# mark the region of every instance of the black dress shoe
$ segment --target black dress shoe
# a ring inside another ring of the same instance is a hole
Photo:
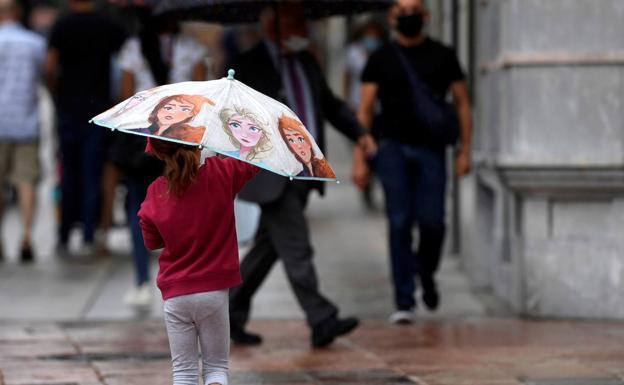
[[[262,338],[260,335],[247,332],[241,328],[232,328],[230,331],[230,336],[233,343],[237,345],[253,346],[262,344]]]
[[[34,260],[34,256],[32,250],[30,246],[22,246],[21,252],[20,259],[22,263],[32,263]]]
[[[428,277],[426,278],[421,278],[421,285],[423,290],[422,299],[424,303],[428,310],[434,311],[438,309],[440,300],[439,295],[435,281],[433,277]]]
[[[351,317],[343,319],[339,319],[332,317],[312,329],[312,345],[315,347],[325,347],[332,343],[336,337],[347,334],[357,327],[359,323],[358,318]]]

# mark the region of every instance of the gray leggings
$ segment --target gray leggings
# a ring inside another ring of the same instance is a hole
[[[229,330],[228,289],[218,291],[204,292],[170,298],[164,302],[164,315],[172,358],[173,374],[173,385],[198,385],[199,361],[198,340],[201,347],[202,359],[203,379],[205,385],[215,383],[227,385],[228,381],[229,346],[230,342]]]

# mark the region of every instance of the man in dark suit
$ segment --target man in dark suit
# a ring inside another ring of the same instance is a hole
[[[322,182],[294,181],[266,172],[262,172],[238,195],[243,199],[261,204],[262,213],[253,247],[241,262],[242,284],[230,291],[231,336],[234,343],[249,345],[261,344],[261,336],[245,331],[245,325],[248,320],[253,296],[277,260],[281,259],[291,286],[312,330],[312,346],[319,347],[330,345],[336,337],[352,331],[359,324],[356,318],[338,318],[338,308],[319,292],[317,276],[312,259],[313,255],[306,218],[304,213],[309,193],[313,189],[323,192]],[[344,102],[337,98],[330,89],[314,56],[307,51],[307,28],[303,6],[295,3],[282,3],[277,7],[278,21],[274,9],[267,9],[261,16],[261,24],[265,38],[255,47],[239,56],[233,64],[238,79],[257,90],[286,103],[298,115],[323,150],[325,138],[323,127],[326,119],[346,136],[372,152],[374,143]]]

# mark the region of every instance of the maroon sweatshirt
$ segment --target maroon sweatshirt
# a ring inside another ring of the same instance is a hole
[[[234,213],[234,198],[248,180],[252,178],[259,170],[256,166],[230,158],[222,159],[216,156],[208,158],[200,168],[195,182],[179,197],[168,192],[167,183],[165,177],[159,177],[150,185],[145,199],[138,214],[146,247],[151,250],[164,248],[159,258],[159,268],[157,283],[165,300],[172,297],[200,292],[219,290],[238,285],[241,281]]]

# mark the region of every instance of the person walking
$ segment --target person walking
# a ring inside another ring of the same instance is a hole
[[[94,243],[95,229],[99,221],[101,206],[101,180],[103,164],[109,138],[106,130],[98,130],[89,125],[89,119],[111,105],[110,77],[110,66],[112,54],[119,50],[126,37],[124,31],[110,20],[95,11],[95,3],[91,0],[68,0],[70,12],[59,19],[52,29],[49,40],[46,63],[47,69],[48,84],[54,95],[58,121],[58,129],[61,164],[61,215],[58,249],[61,254],[66,254],[70,232],[75,222],[81,222],[83,226],[83,245],[80,255],[90,256],[95,252]]]
[[[32,230],[34,215],[36,194],[35,190],[39,172],[38,144],[40,124],[38,105],[38,87],[43,77],[43,66],[45,55],[45,40],[38,35],[23,28],[19,23],[20,9],[15,0],[0,0],[0,191],[4,191],[6,181],[16,187],[21,211],[23,230],[20,252],[20,260],[25,263],[34,261],[32,245]],[[0,195],[0,219],[2,218],[4,198]],[[4,259],[2,243],[0,240],[0,261]]]
[[[250,315],[252,298],[278,259],[283,262],[287,277],[299,303],[305,313],[307,322],[312,331],[311,341],[314,348],[331,344],[336,337],[350,332],[359,324],[356,318],[339,318],[337,307],[319,291],[317,274],[312,259],[313,254],[305,212],[307,201],[311,190],[324,191],[321,182],[298,181],[290,182],[286,178],[262,171],[238,196],[242,199],[261,204],[261,215],[259,225],[253,245],[241,263],[243,283],[232,290],[230,299],[231,337],[235,344],[256,345],[262,342],[261,336],[247,331],[245,327]],[[306,49],[309,43],[304,9],[301,3],[287,2],[278,4],[279,22],[279,40],[276,28],[276,14],[273,8],[266,9],[261,16],[261,25],[265,38],[255,47],[239,56],[232,65],[240,81],[267,95],[285,102],[294,111],[322,149],[325,141],[324,126],[326,118],[345,136],[364,145],[373,143],[345,103],[334,96],[327,84],[316,60]]]
[[[386,27],[381,21],[376,18],[370,18],[357,25],[353,34],[353,40],[346,48],[345,72],[344,83],[344,93],[351,108],[355,111],[359,109],[361,90],[361,76],[365,66],[371,54],[381,47],[387,40],[387,34]],[[365,206],[369,211],[375,208],[375,203],[373,197],[373,185],[374,178],[371,173],[368,184],[362,188],[362,199]],[[377,103],[375,110],[375,114],[370,131],[375,140],[378,140],[379,126],[380,122],[379,115],[380,108]]]
[[[167,84],[193,80],[198,81],[205,80],[206,70],[203,60],[207,54],[206,48],[190,37],[180,32],[178,23],[165,16],[142,14],[142,25],[137,37],[130,37],[122,46],[119,57],[119,65],[122,71],[121,100],[127,99],[136,93]],[[142,154],[145,147],[145,138],[139,137],[128,139],[123,133],[114,137],[110,157],[110,161],[105,167],[104,189],[105,203],[104,216],[111,219],[115,187],[122,175],[127,187],[127,214],[132,237],[132,249],[135,271],[135,285],[125,293],[123,300],[128,305],[143,309],[149,306],[152,300],[152,288],[150,284],[149,263],[149,252],[145,249],[137,216],[139,206],[145,197],[148,185],[162,173],[162,165],[152,157]],[[104,224],[104,229],[112,222],[108,220]]]
[[[146,248],[153,250],[163,248],[159,258],[159,270],[157,280],[164,301],[164,315],[171,352],[174,385],[198,384],[198,340],[201,351],[204,385],[228,384],[229,340],[228,290],[241,282],[234,216],[234,198],[248,180],[258,172],[257,167],[233,158],[208,157],[200,168],[200,151],[197,147],[182,145],[162,140],[149,140],[148,145],[155,156],[165,162],[165,175],[158,178],[149,186],[146,197],[138,214]]]
[[[470,169],[471,140],[472,130],[470,104],[463,72],[453,50],[427,36],[423,29],[429,15],[423,0],[397,0],[389,13],[389,22],[397,32],[395,41],[384,46],[371,56],[362,74],[361,101],[358,116],[363,125],[371,127],[376,100],[381,102],[381,138],[377,155],[373,160],[376,173],[379,177],[385,192],[386,212],[389,223],[389,242],[396,311],[390,316],[390,322],[409,323],[414,319],[417,302],[414,297],[417,277],[422,291],[422,301],[429,310],[438,309],[440,299],[435,279],[440,260],[445,232],[444,222],[446,175],[446,147],[452,142],[443,137],[446,130],[432,131],[423,103],[440,105],[450,89],[455,106],[446,111],[445,117],[451,120],[455,112],[460,133],[460,139],[455,162],[455,172],[460,177],[466,175]],[[362,150],[355,148],[353,179],[358,186],[363,187],[368,183],[369,168]],[[417,223],[420,235],[418,249],[412,250],[412,229]]]

